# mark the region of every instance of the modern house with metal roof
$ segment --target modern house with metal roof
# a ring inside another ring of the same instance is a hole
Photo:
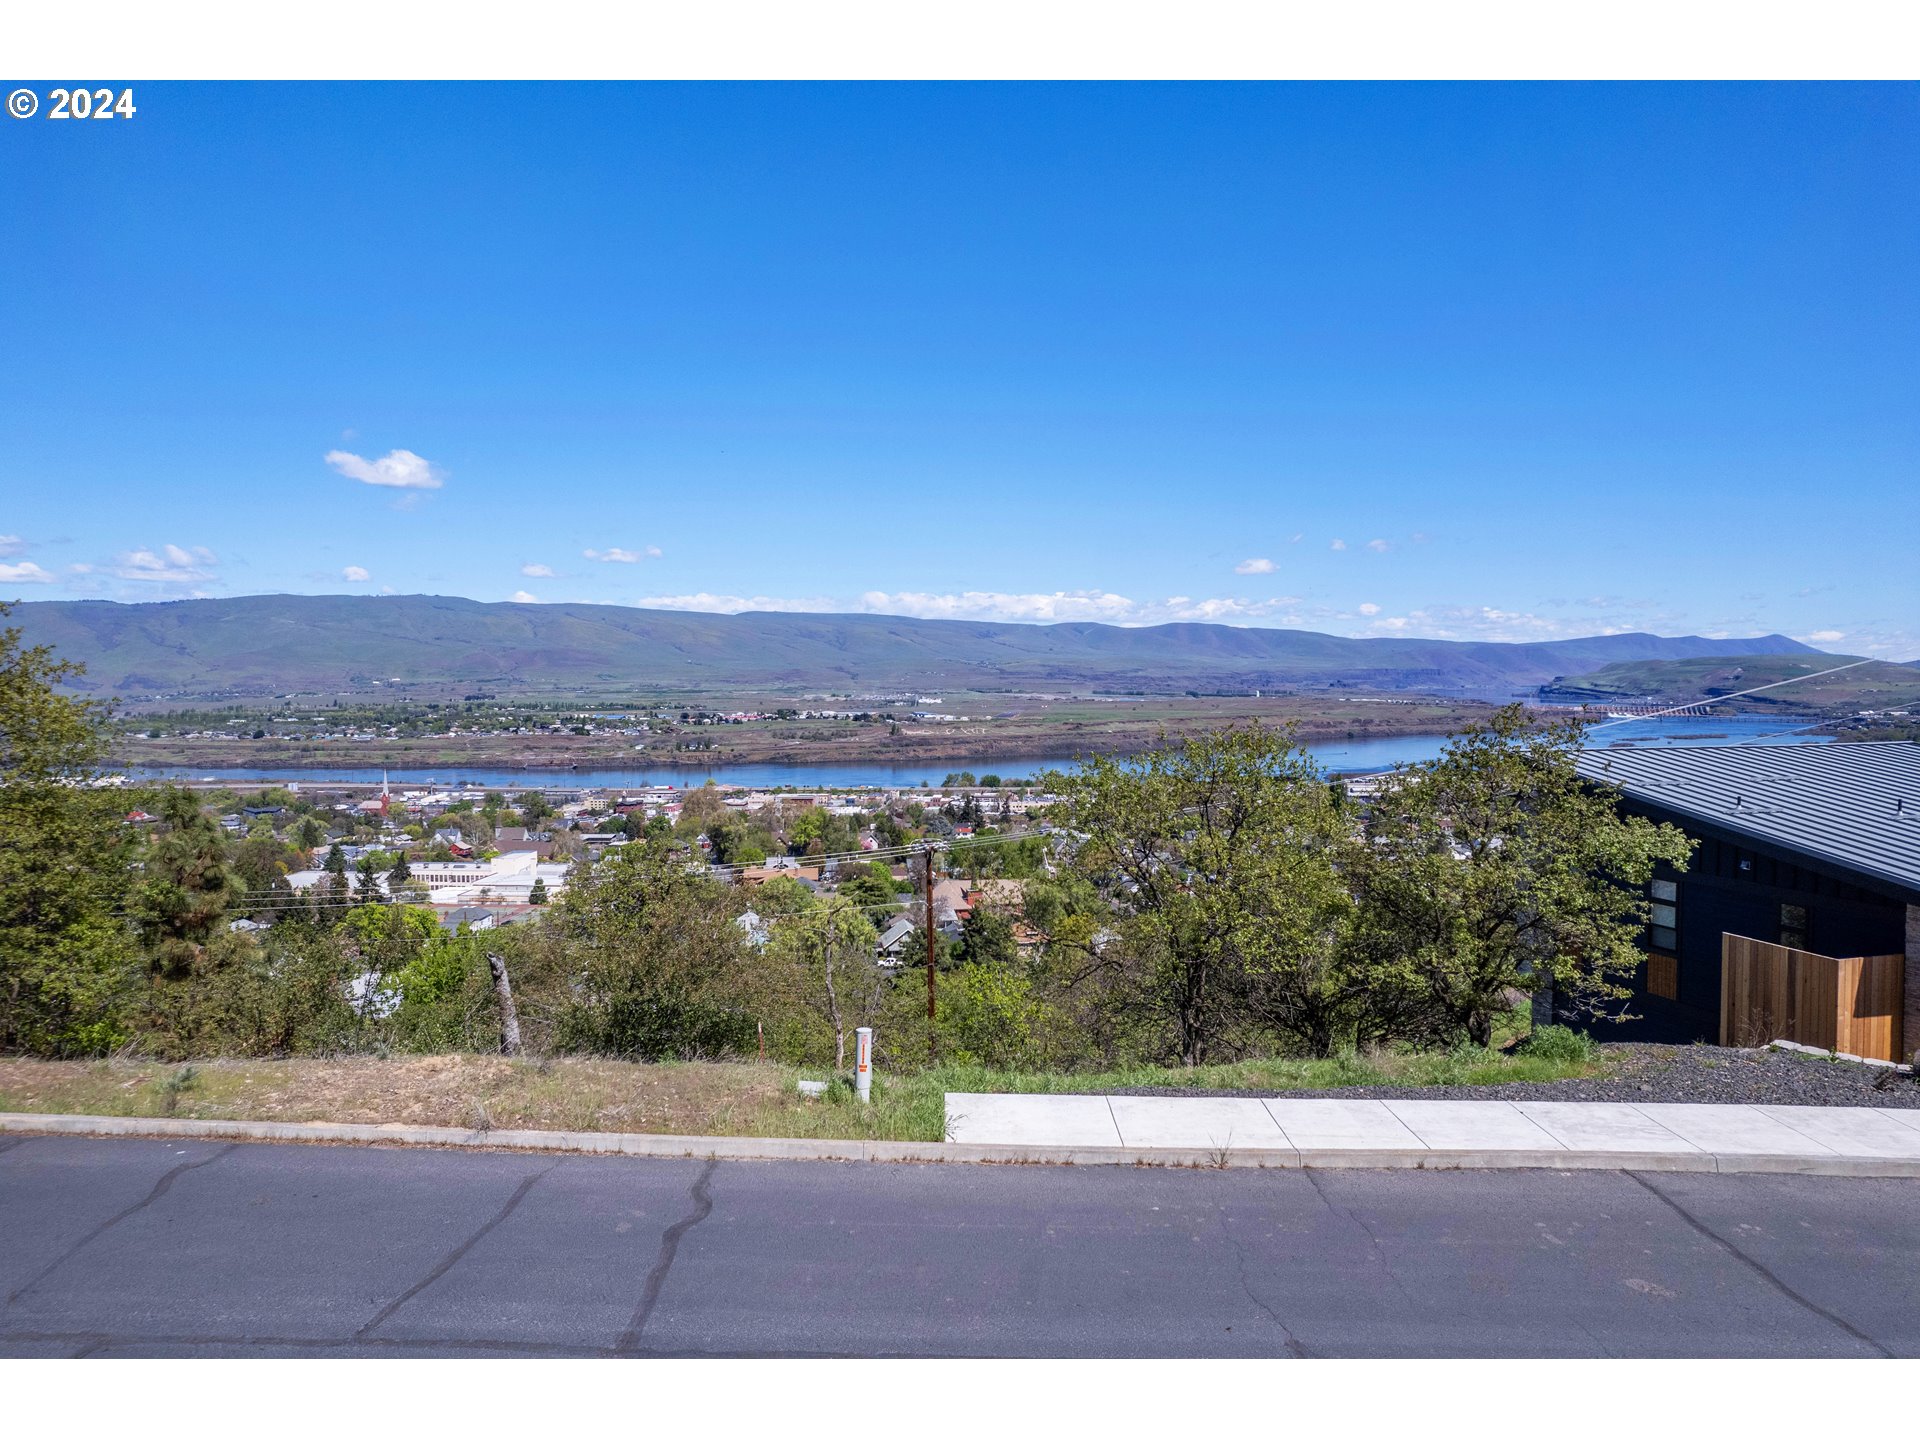
[[[1920,1046],[1920,743],[1894,742],[1595,749],[1583,754],[1578,767],[1585,778],[1620,789],[1622,811],[1675,825],[1699,843],[1686,871],[1662,870],[1651,884],[1647,956],[1622,1039],[1748,1043],[1741,1036],[1723,1035],[1723,936],[1742,937],[1768,948],[1827,957],[1904,957],[1904,966],[1886,962],[1903,981],[1893,1002],[1892,1047],[1904,1056]]]

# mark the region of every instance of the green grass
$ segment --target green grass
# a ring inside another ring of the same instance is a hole
[[[874,1103],[866,1113],[853,1103],[800,1102],[791,1134],[822,1138],[942,1139],[945,1093],[1096,1094],[1128,1089],[1157,1088],[1204,1091],[1301,1091],[1367,1086],[1413,1089],[1429,1086],[1489,1086],[1522,1081],[1549,1081],[1591,1077],[1609,1067],[1604,1052],[1589,1060],[1557,1059],[1465,1047],[1448,1052],[1364,1057],[1350,1055],[1324,1060],[1254,1060],[1195,1068],[1142,1066],[1073,1074],[1010,1072],[976,1067],[946,1066],[917,1074],[875,1080]]]

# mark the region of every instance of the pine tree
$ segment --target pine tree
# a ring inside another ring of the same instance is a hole
[[[544,906],[548,901],[548,894],[545,882],[543,877],[537,877],[529,893],[529,904],[536,906]]]
[[[191,792],[178,788],[167,791],[158,808],[165,829],[153,842],[143,864],[144,879],[135,892],[133,912],[154,971],[165,979],[184,979],[206,956],[208,946],[233,907],[244,899],[245,883],[226,863],[224,836]]]
[[[407,854],[403,849],[389,873],[390,884],[396,885],[409,881],[412,877]]]

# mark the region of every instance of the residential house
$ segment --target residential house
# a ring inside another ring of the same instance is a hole
[[[1789,951],[1821,957],[1902,957],[1879,966],[1893,981],[1868,998],[1863,981],[1857,1004],[1890,1009],[1891,1046],[1902,1055],[1920,1047],[1920,745],[1902,742],[1591,749],[1577,762],[1584,777],[1620,789],[1622,812],[1676,825],[1698,843],[1686,869],[1662,868],[1649,885],[1648,958],[1630,1008],[1640,1019],[1602,1028],[1609,1038],[1745,1043],[1749,1036],[1723,1033],[1723,936],[1760,944],[1760,954]]]
[[[887,966],[895,966],[910,962],[912,957],[904,955],[906,946],[916,927],[913,921],[903,917],[894,917],[879,934],[876,949],[876,954],[881,964]]]
[[[761,865],[745,866],[739,870],[737,878],[739,884],[752,889],[777,876],[785,876],[796,880],[811,889],[818,888],[822,877],[822,867],[818,865],[802,865],[790,857],[773,857]]]
[[[524,827],[501,827],[496,830],[494,845],[500,853],[533,851],[541,860],[551,859],[555,849],[555,843],[550,832],[532,832]]]

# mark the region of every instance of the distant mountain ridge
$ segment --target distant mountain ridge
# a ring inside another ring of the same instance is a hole
[[[1780,634],[1734,640],[1628,634],[1526,643],[1342,637],[1306,631],[1188,623],[1132,628],[1085,622],[1046,625],[921,619],[880,615],[759,612],[725,615],[601,605],[485,603],[457,597],[261,595],[166,602],[50,601],[20,603],[12,613],[28,644],[45,643],[88,666],[84,689],[131,698],[234,696],[362,689],[391,681],[502,689],[826,687],[1004,688],[1010,684],[1059,684],[1150,691],[1351,686],[1448,695],[1501,696],[1622,662],[1818,652]]]
[[[1768,654],[1615,662],[1590,674],[1566,678],[1541,691],[1545,700],[1584,704],[1649,703],[1677,705],[1735,697],[1727,702],[1745,710],[1830,711],[1839,707],[1876,709],[1920,703],[1920,672],[1915,666],[1840,654]]]

